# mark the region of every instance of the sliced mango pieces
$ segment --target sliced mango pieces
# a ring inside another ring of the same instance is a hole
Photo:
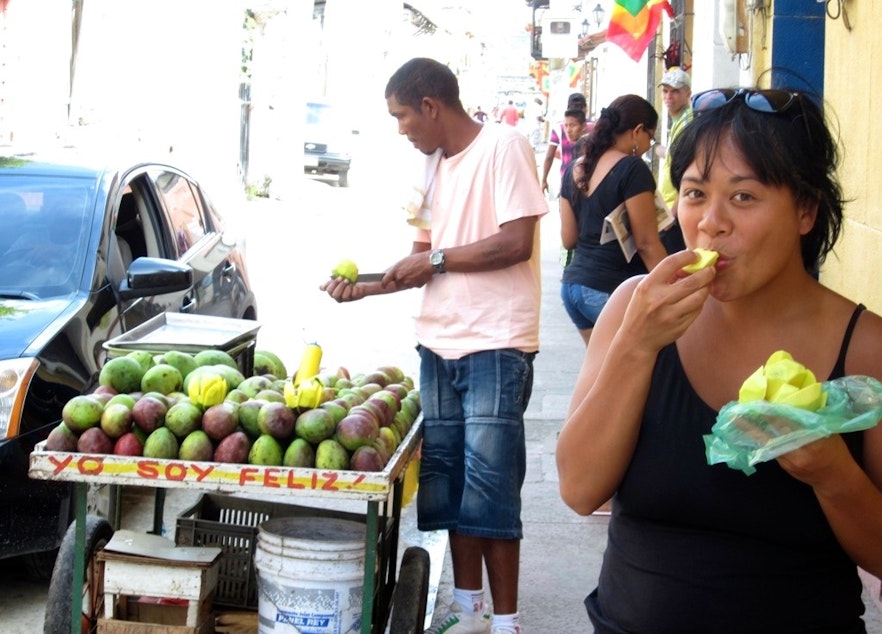
[[[683,267],[684,272],[691,274],[703,269],[714,265],[719,257],[719,253],[715,251],[700,248],[696,248],[693,250],[700,258],[695,262]]]
[[[788,352],[780,350],[773,353],[764,365],[759,368],[746,379],[739,390],[739,403],[760,400],[784,404],[808,410],[815,411],[823,407],[826,403],[827,394],[812,372],[794,359]]]

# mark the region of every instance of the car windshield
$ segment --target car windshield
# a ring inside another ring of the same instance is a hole
[[[0,297],[19,297],[37,299],[69,294],[76,289],[82,274],[88,246],[93,196],[92,181],[77,178],[16,175],[0,177]]]

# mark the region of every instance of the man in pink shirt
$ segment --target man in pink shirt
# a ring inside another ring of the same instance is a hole
[[[387,107],[402,133],[426,156],[442,151],[434,176],[428,229],[417,229],[411,253],[388,268],[381,282],[352,283],[337,277],[320,286],[339,302],[414,288],[424,288],[422,303],[416,319],[416,337],[421,358],[420,391],[423,410],[423,442],[418,503],[418,522],[420,530],[448,530],[455,585],[452,609],[430,632],[434,634],[521,634],[518,610],[519,551],[522,533],[520,492],[526,470],[523,416],[532,390],[532,364],[539,347],[540,271],[539,220],[548,210],[535,170],[535,155],[526,138],[509,126],[485,126],[471,118],[461,105],[457,77],[445,66],[431,59],[416,58],[403,65],[389,80],[386,90]],[[493,605],[492,618],[484,600],[483,569],[486,565]]]
[[[505,123],[511,126],[516,127],[520,118],[520,115],[512,100],[509,100],[507,106],[501,111],[500,120]]]

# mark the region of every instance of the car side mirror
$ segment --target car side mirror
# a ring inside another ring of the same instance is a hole
[[[160,295],[188,290],[193,284],[193,270],[189,265],[181,264],[172,260],[148,257],[140,257],[133,261],[128,269],[126,280],[120,285],[120,298],[125,299],[134,299],[143,297]]]

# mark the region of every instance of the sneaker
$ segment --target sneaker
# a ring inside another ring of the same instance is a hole
[[[499,625],[492,628],[490,634],[523,634],[523,630],[519,625],[509,626],[503,626]]]
[[[486,609],[480,614],[466,614],[458,603],[452,603],[447,614],[435,627],[425,630],[425,634],[488,634],[490,630],[491,616],[490,612]]]

